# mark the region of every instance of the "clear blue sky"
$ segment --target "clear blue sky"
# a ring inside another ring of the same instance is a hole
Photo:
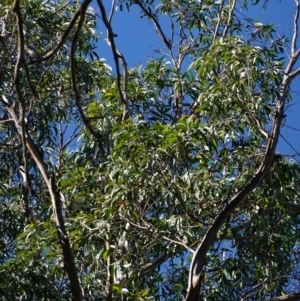
[[[122,12],[116,10],[112,24],[114,32],[119,36],[116,39],[116,43],[119,50],[126,58],[129,68],[135,66],[144,65],[148,57],[158,56],[154,49],[160,48],[162,44],[151,23],[145,18],[141,20],[138,9],[132,6],[129,14],[126,9]],[[293,20],[295,12],[295,4],[294,0],[283,0],[281,3],[276,0],[270,0],[265,10],[263,10],[262,5],[250,6],[249,4],[248,11],[242,11],[243,14],[262,23],[270,23],[275,24],[275,29],[279,35],[283,35],[291,39],[293,31]],[[283,127],[282,132],[283,138],[280,139],[277,151],[283,154],[295,154],[295,151],[300,151],[300,100],[299,96],[300,88],[300,79],[293,84],[292,89],[294,97],[292,105],[286,111],[287,116],[286,123],[289,127]],[[98,53],[101,58],[105,58],[114,71],[114,62],[112,58],[111,50],[103,40],[99,44]],[[106,31],[104,26],[100,20],[98,30],[103,33],[103,38],[106,37]],[[99,13],[99,9],[94,2],[96,12]],[[289,49],[286,49],[286,55],[289,55]],[[107,13],[111,10],[107,5]],[[293,146],[294,150],[287,144],[289,143]],[[296,159],[300,161],[300,155]],[[108,6],[111,1],[107,1]],[[291,128],[299,129],[298,131]],[[284,141],[285,138],[288,142]]]

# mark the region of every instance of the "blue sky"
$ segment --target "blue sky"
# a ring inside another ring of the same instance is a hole
[[[141,19],[139,15],[139,10],[133,5],[128,14],[126,7],[122,12],[118,10],[115,13],[112,24],[114,32],[119,36],[116,39],[116,43],[119,50],[125,57],[129,68],[135,66],[144,65],[149,57],[157,56],[155,49],[159,48],[162,44],[151,23],[146,18]],[[295,4],[294,0],[285,0],[281,2],[276,0],[270,0],[266,9],[263,9],[262,4],[254,6],[248,5],[248,11],[244,10],[241,13],[251,18],[263,23],[269,23],[276,24],[274,28],[278,34],[278,37],[283,35],[291,39],[293,31],[293,20],[295,12]],[[283,138],[280,139],[277,151],[283,154],[295,154],[295,150],[300,151],[300,97],[297,95],[300,91],[300,79],[293,83],[292,89],[294,98],[291,106],[288,107],[286,113],[287,116],[286,121],[287,126],[282,129]],[[98,53],[101,58],[105,58],[108,64],[114,68],[114,62],[112,58],[111,50],[103,40],[99,44]],[[104,26],[100,20],[98,30],[103,33],[103,38],[106,37],[106,31]],[[289,55],[289,49],[286,49],[286,55]],[[111,10],[107,5],[107,13]],[[300,155],[296,157],[300,162]],[[97,13],[100,10],[95,6]],[[106,3],[110,4],[110,0]],[[293,129],[299,129],[298,131]]]

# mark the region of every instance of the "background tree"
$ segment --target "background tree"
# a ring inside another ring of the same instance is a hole
[[[294,33],[291,41],[275,34],[274,26],[253,21],[238,12],[250,5],[247,1],[185,1],[121,0],[108,5],[101,0],[67,1],[15,0],[12,6],[10,1],[1,1],[0,12],[0,91],[1,95],[0,176],[1,201],[0,206],[0,294],[3,300],[275,300],[299,300],[299,164],[275,153],[287,103],[291,102],[290,86],[300,72],[297,63],[300,51],[297,47],[299,3],[295,1]],[[141,22],[150,21],[162,42],[155,55],[141,66],[130,68],[118,44],[112,23],[117,6],[119,10],[139,8]],[[114,61],[114,70],[96,53],[100,37],[96,29],[97,20],[108,30],[102,38],[111,48]],[[282,53],[289,48],[291,52],[286,59]]]

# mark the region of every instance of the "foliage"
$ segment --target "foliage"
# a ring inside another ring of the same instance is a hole
[[[276,35],[273,25],[260,23],[237,13],[252,4],[245,1],[179,1],[121,0],[112,4],[111,14],[101,1],[22,1],[15,0],[12,7],[8,0],[0,4],[0,68],[0,120],[0,193],[0,296],[6,300],[268,300],[292,292],[299,293],[299,184],[300,168],[297,163],[275,152],[282,122],[285,102],[291,101],[290,84],[300,72],[295,66],[299,54],[294,41]],[[141,66],[129,68],[123,55],[116,45],[118,40],[113,31],[112,22],[116,8],[134,13],[132,8],[140,8],[141,18],[151,20],[163,44],[155,55]],[[110,46],[114,59],[114,71],[96,51],[105,38]],[[103,22],[108,34],[107,38],[98,35],[97,22]],[[288,43],[292,46],[291,60],[282,55]]]

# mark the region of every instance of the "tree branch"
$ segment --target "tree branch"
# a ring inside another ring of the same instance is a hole
[[[168,260],[170,256],[171,255],[167,253],[163,253],[158,256],[158,257],[154,259],[149,263],[141,267],[141,269],[142,275],[146,275],[152,271],[163,263],[167,260]]]
[[[194,253],[194,250],[188,246],[188,245],[183,242],[179,240],[174,240],[169,238],[165,236],[162,236],[164,239],[174,243],[175,244],[180,245],[187,249],[188,250],[192,253]]]
[[[229,14],[225,28],[223,32],[223,36],[224,38],[227,34],[228,30],[229,29],[231,20],[232,20],[233,12],[235,8],[236,4],[236,0],[233,0],[232,3],[232,5],[230,9]]]
[[[20,116],[18,117],[14,107],[3,103],[14,120],[16,126],[22,138],[25,178],[29,181],[27,162],[27,154],[26,149],[28,149],[39,169],[45,181],[48,188],[52,203],[54,220],[56,225],[58,236],[63,253],[63,257],[65,266],[70,282],[72,295],[73,295],[73,300],[78,301],[82,301],[82,292],[74,261],[72,252],[69,241],[68,235],[66,230],[62,213],[60,193],[53,176],[51,177],[48,172],[42,157],[33,143],[27,131],[27,128],[25,120],[25,116],[26,104],[20,86],[20,70],[21,66],[24,62],[24,36],[22,19],[20,7],[20,0],[14,0],[13,11],[16,17],[16,21],[18,30],[18,57],[14,73],[14,82],[20,102]]]
[[[61,36],[59,41],[55,47],[40,58],[35,58],[30,61],[31,63],[35,63],[47,60],[54,56],[59,50],[65,42],[68,37],[78,18],[79,17],[81,16],[82,12],[82,11],[86,11],[87,8],[92,1],[93,0],[84,0],[83,2],[74,15],[70,21],[69,25],[66,30],[65,30]]]
[[[269,300],[272,301],[296,301],[300,299],[300,292],[296,292],[296,293],[287,294],[282,296],[272,298],[272,299]]]
[[[123,119],[125,118],[128,108],[127,85],[127,78],[128,74],[127,69],[127,65],[126,61],[124,57],[117,48],[114,39],[116,35],[113,32],[111,25],[111,21],[113,16],[114,2],[114,0],[112,4],[112,9],[108,20],[105,8],[101,0],[97,0],[101,13],[102,17],[102,19],[106,27],[107,31],[107,38],[106,40],[109,46],[110,46],[112,50],[116,68],[117,76],[117,86],[119,95],[121,100],[124,105],[124,108]],[[122,91],[121,84],[121,75],[119,63],[119,59],[120,59],[124,72],[124,83],[123,85],[124,91]]]
[[[212,244],[219,230],[229,216],[241,202],[243,202],[252,192],[265,178],[272,164],[275,151],[277,144],[284,112],[284,107],[290,83],[295,76],[292,72],[292,69],[299,56],[299,52],[292,49],[292,54],[285,70],[281,86],[280,93],[276,108],[273,124],[267,143],[264,159],[252,180],[247,184],[235,195],[231,199],[223,210],[216,217],[204,236],[200,244],[194,253],[190,268],[188,288],[185,300],[188,301],[196,301],[200,293],[200,289],[201,285],[200,280],[201,273],[205,263],[205,259],[208,249]],[[294,34],[294,40],[297,36],[299,28],[295,27]]]
[[[23,191],[22,196],[24,208],[24,215],[26,223],[30,222],[29,221],[29,207],[28,203],[29,187],[30,186],[29,181],[28,160],[26,148],[25,131],[26,127],[25,118],[25,100],[22,94],[20,86],[20,70],[21,66],[24,61],[24,41],[23,26],[23,22],[20,10],[20,0],[15,0],[13,7],[13,11],[15,15],[16,19],[17,28],[18,34],[18,58],[15,66],[14,75],[14,82],[20,101],[20,117],[16,120],[19,127],[19,132],[21,136],[23,148],[22,152],[23,160],[23,171],[22,175],[23,179]]]
[[[155,26],[156,30],[158,34],[161,38],[168,49],[171,50],[172,45],[170,40],[167,39],[159,23],[155,17],[146,9],[140,1],[141,0],[135,0],[134,3],[136,3],[142,10],[148,18],[152,20]]]
[[[300,5],[298,2],[298,0],[295,0],[296,8],[296,13],[294,19],[294,32],[296,32],[297,33],[293,35],[292,44],[291,52],[294,53],[295,53],[296,47],[298,46],[296,46],[298,35],[298,21],[299,17]]]

